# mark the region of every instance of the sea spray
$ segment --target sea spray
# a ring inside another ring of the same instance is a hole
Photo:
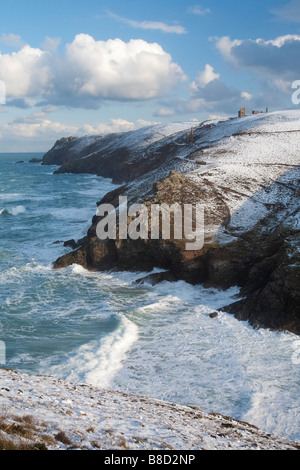
[[[20,205],[19,206],[15,206],[10,208],[6,208],[0,209],[0,215],[10,215],[17,216],[26,212],[26,208],[24,206]]]

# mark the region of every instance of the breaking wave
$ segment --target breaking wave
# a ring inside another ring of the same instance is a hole
[[[19,206],[15,206],[8,209],[9,208],[6,208],[0,209],[0,216],[3,215],[11,215],[16,216],[25,212],[26,212],[26,208],[24,206],[20,205]]]

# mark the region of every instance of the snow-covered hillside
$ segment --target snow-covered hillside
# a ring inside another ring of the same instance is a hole
[[[218,287],[225,288],[235,285],[242,287],[241,295],[252,301],[250,305],[238,305],[234,312],[238,318],[251,320],[254,325],[288,329],[300,333],[299,302],[300,262],[298,222],[299,218],[300,156],[300,110],[275,112],[194,124],[192,142],[187,141],[188,123],[177,125],[175,134],[173,124],[163,132],[164,127],[155,126],[117,136],[107,136],[110,145],[92,156],[65,162],[57,172],[96,173],[127,185],[120,188],[122,195],[127,195],[129,203],[140,202],[156,203],[203,204],[205,212],[204,230],[205,242],[203,249],[192,254],[182,250],[180,243],[173,240],[171,245],[148,243],[117,242],[106,248],[96,236],[95,225],[99,219],[93,220],[93,225],[79,250],[58,259],[54,266],[61,267],[76,263],[88,269],[151,269],[158,267],[170,270],[178,278],[194,283],[204,283]],[[117,192],[105,196],[105,203],[118,204]],[[88,156],[91,149],[85,149]],[[49,154],[56,155],[52,149]]]
[[[195,122],[174,122],[176,123],[158,124],[144,127],[138,130],[125,132],[102,135],[96,135],[77,137],[71,137],[60,139],[54,145],[43,157],[43,164],[50,165],[54,164],[63,165],[68,162],[73,162],[76,160],[88,159],[93,162],[97,162],[109,155],[113,154],[121,149],[126,149],[128,158],[143,158],[147,153],[147,148],[157,144],[159,147],[159,142],[168,139],[174,139],[175,136],[182,133],[184,134],[194,126]],[[97,165],[94,164],[91,172],[97,172]],[[76,172],[76,165],[70,169]],[[86,160],[83,165],[89,165]]]
[[[299,450],[299,444],[291,442],[285,439],[272,436],[247,423],[238,421],[218,414],[207,414],[194,407],[182,406],[144,397],[136,396],[80,384],[65,382],[53,377],[37,376],[0,369],[0,396],[1,400],[0,421],[0,444],[5,448],[22,447],[53,450],[77,449],[82,450],[208,450]]]

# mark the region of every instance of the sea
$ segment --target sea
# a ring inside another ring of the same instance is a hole
[[[84,383],[132,394],[147,396],[182,405],[195,406],[208,413],[220,413],[256,425],[266,432],[300,442],[299,403],[300,379],[300,338],[291,333],[252,328],[247,322],[240,322],[221,308],[239,297],[239,290],[236,286],[224,291],[201,286],[193,286],[181,281],[173,283],[165,282],[155,286],[134,282],[150,273],[134,272],[89,272],[77,264],[58,270],[53,270],[53,261],[70,250],[62,242],[85,236],[96,210],[96,203],[109,191],[117,187],[110,180],[92,175],[53,174],[57,167],[28,162],[33,158],[42,158],[42,154],[0,154],[0,346],[2,350],[2,366],[29,373],[55,376],[68,381]],[[222,309],[216,318],[209,317],[217,309]]]

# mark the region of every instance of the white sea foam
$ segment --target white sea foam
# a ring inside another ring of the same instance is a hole
[[[0,193],[0,198],[3,199],[13,199],[20,198],[24,196],[24,194],[18,193]]]
[[[10,214],[14,215],[15,216],[20,214],[26,212],[26,208],[24,206],[20,205],[20,206],[13,207],[10,209],[9,210]]]
[[[26,208],[23,206],[19,205],[19,206],[12,207],[8,209],[6,208],[1,209],[0,211],[0,215],[5,214],[16,216],[25,212],[26,212]]]
[[[132,310],[127,316],[139,326],[139,340],[132,346],[123,365],[113,380],[113,387],[130,392],[184,404],[195,405],[208,412],[220,412],[252,423],[271,433],[296,439],[300,438],[300,429],[297,423],[299,383],[299,366],[292,363],[294,335],[289,333],[279,333],[268,330],[255,330],[246,322],[240,322],[225,312],[219,312],[218,317],[213,319],[208,315],[213,311],[235,300],[237,289],[234,288],[224,292],[199,286],[190,286],[182,282],[174,284],[164,283],[152,290],[153,294],[143,306]]]
[[[116,373],[122,368],[122,364],[125,358],[127,353],[138,338],[138,329],[136,325],[125,317],[123,317],[119,328],[108,336],[101,344],[95,355],[93,353],[88,363],[89,370],[86,374],[86,379],[88,383],[104,387],[109,386]]]
[[[32,261],[22,266],[14,266],[9,268],[5,270],[0,273],[0,282],[3,284],[8,283],[12,281],[16,282],[18,280],[22,280],[26,276],[30,278],[33,274],[39,275],[51,272],[53,266],[49,265],[44,265],[40,264],[33,260]]]
[[[73,352],[64,363],[50,368],[50,372],[62,376],[67,380],[74,381],[83,381],[90,384],[102,387],[108,387],[116,373],[120,370],[128,352],[132,346],[138,339],[138,327],[124,316],[120,320],[119,326],[115,330],[99,341],[95,340],[83,345]]]

